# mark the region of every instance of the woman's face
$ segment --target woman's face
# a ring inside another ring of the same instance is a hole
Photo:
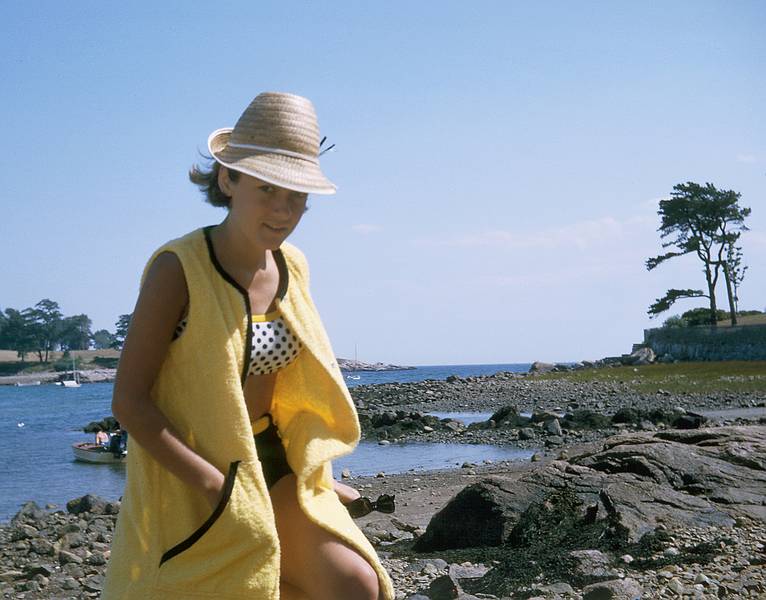
[[[273,185],[241,172],[236,182],[229,178],[228,169],[220,168],[219,184],[224,192],[231,197],[229,212],[229,219],[258,246],[273,250],[277,249],[296,227],[305,211],[308,194],[291,190]]]

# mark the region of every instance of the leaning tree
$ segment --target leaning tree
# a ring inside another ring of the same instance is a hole
[[[727,284],[732,323],[736,323],[734,299],[731,290],[732,275],[729,262],[732,249],[743,231],[747,229],[743,220],[751,213],[751,209],[739,206],[740,194],[731,190],[719,190],[709,182],[704,186],[691,182],[675,185],[669,199],[660,200],[658,214],[663,218],[659,230],[662,239],[671,238],[662,243],[662,248],[675,248],[661,255],[649,259],[645,262],[647,270],[652,270],[669,259],[693,253],[702,261],[707,285],[707,293],[699,289],[671,289],[648,308],[649,315],[656,316],[670,308],[677,300],[684,298],[707,297],[710,304],[710,324],[715,327],[717,310],[715,291],[720,272],[723,271]]]

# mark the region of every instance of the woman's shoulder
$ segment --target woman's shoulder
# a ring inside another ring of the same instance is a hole
[[[187,255],[196,251],[205,251],[205,245],[204,228],[199,228],[165,242],[153,251],[145,265],[142,277],[142,283],[150,275],[162,277],[169,274],[175,276],[183,276],[185,270],[183,265],[187,262]]]
[[[308,262],[305,255],[298,247],[291,243],[287,242],[283,242],[280,247],[280,250],[286,261],[302,274],[306,277],[308,274]]]
[[[168,251],[160,251],[146,267],[142,281],[142,286],[149,284],[158,286],[170,292],[179,292],[181,296],[186,296],[186,280],[182,264],[178,257],[175,253]]]
[[[206,237],[205,233],[206,227],[201,227],[169,240],[160,245],[154,252],[153,257],[162,252],[173,251],[196,247],[202,248],[206,247]]]

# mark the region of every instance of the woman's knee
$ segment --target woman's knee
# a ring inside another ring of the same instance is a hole
[[[282,576],[285,581],[305,591],[312,599],[325,600],[378,600],[379,588],[377,573],[362,555],[330,533],[308,519],[299,506],[295,492],[294,475],[290,475],[277,482],[270,490],[275,507],[276,524],[282,547]]]
[[[379,592],[379,586],[377,574],[371,566],[360,554],[336,540],[332,540],[328,543],[322,544],[317,548],[319,552],[316,563],[319,569],[302,584],[304,590],[315,590],[308,594],[315,600],[378,600]],[[305,578],[309,574],[304,571],[300,576]]]
[[[357,575],[357,579],[359,583],[362,594],[361,598],[372,600],[378,600],[379,592],[379,580],[376,572],[366,560],[362,560]]]
[[[378,600],[379,596],[379,583],[377,574],[367,561],[357,555],[357,559],[351,567],[343,570],[338,587],[345,592],[343,597],[355,600]]]

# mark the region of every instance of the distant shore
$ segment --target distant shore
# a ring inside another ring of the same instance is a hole
[[[69,371],[36,371],[31,373],[25,372],[7,376],[0,376],[0,385],[22,386],[27,385],[34,385],[38,382],[42,384],[51,384],[71,377],[71,370]],[[338,364],[342,371],[349,372],[365,371],[372,372],[407,370],[413,370],[417,367],[379,363],[367,363],[346,359],[338,358]],[[81,383],[94,383],[113,382],[116,375],[116,368],[84,368],[77,370]]]
[[[29,385],[34,385],[38,382],[41,384],[52,384],[65,379],[71,378],[71,372],[41,371],[28,374],[23,374],[0,377],[0,385],[22,386]],[[113,382],[116,374],[116,369],[102,368],[104,369],[88,369],[78,370],[78,375],[80,379],[81,383],[96,383]]]

